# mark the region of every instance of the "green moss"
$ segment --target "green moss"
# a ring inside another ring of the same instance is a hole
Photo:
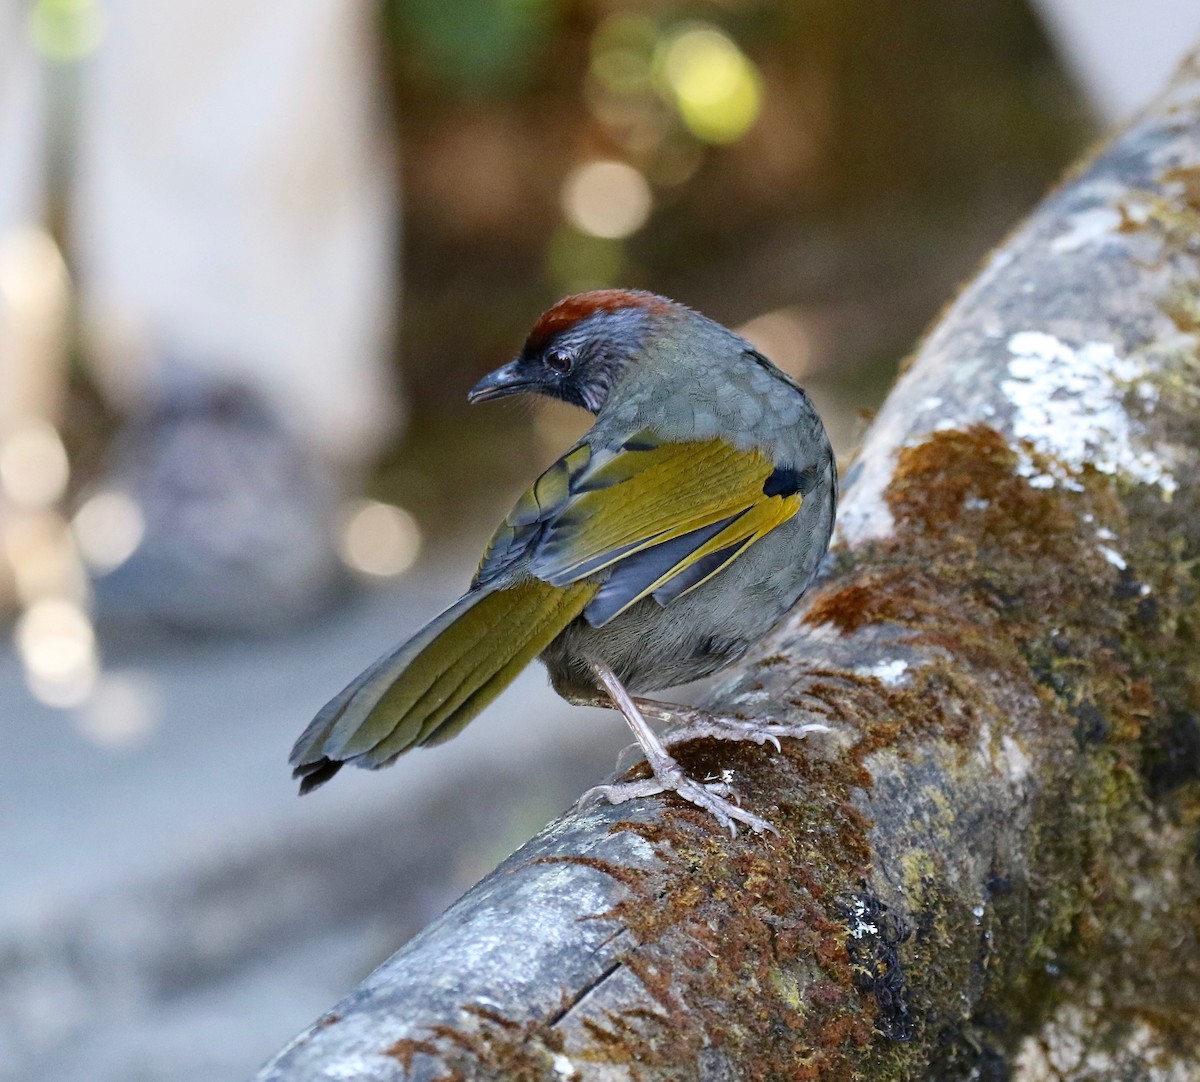
[[[1064,471],[1028,446],[1012,447],[994,430],[944,431],[903,452],[887,500],[897,526],[893,537],[854,552],[854,569],[830,584],[809,610],[809,622],[833,625],[848,634],[876,625],[903,629],[902,642],[933,647],[954,660],[920,669],[910,690],[886,695],[886,710],[913,719],[913,701],[940,679],[956,680],[952,701],[925,713],[926,732],[954,717],[955,727],[942,730],[946,742],[964,742],[980,709],[1004,715],[1003,697],[1028,687],[1043,707],[1036,731],[1010,731],[1015,742],[1059,740],[1061,760],[1040,758],[1040,807],[1031,817],[1036,832],[1028,848],[1031,912],[1007,913],[1004,898],[995,900],[999,925],[1020,920],[1028,930],[1024,951],[1000,962],[1008,975],[990,983],[1002,992],[984,997],[979,1013],[999,1012],[1016,1033],[1035,1024],[1066,984],[1126,984],[1113,973],[1097,979],[1098,930],[1130,926],[1123,898],[1133,891],[1134,875],[1121,864],[1142,833],[1131,825],[1168,779],[1185,789],[1200,771],[1200,761],[1189,755],[1199,705],[1200,659],[1195,649],[1200,510],[1190,489],[1168,502],[1156,488],[1126,486],[1087,469],[1074,473],[1072,485],[1035,490],[1017,466],[1026,458],[1037,471]],[[937,855],[918,849],[905,855],[904,887],[917,913],[939,911],[925,884],[939,884]],[[1165,378],[1160,393],[1185,397],[1162,405],[1160,423],[1175,426],[1167,435],[1195,447],[1200,431],[1179,431],[1195,413],[1182,408],[1195,393],[1190,384]],[[1165,949],[1143,948],[1164,964],[1153,979],[1181,979],[1175,989],[1200,1007],[1200,983]],[[1128,566],[1121,572],[1106,562],[1096,543],[1096,523],[1112,531]],[[1184,821],[1179,801],[1157,813]],[[1128,966],[1129,952],[1115,949],[1107,956]],[[1194,822],[1180,852],[1195,846]],[[1162,940],[1181,932],[1163,928]]]

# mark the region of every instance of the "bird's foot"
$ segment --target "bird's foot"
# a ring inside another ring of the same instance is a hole
[[[729,829],[731,836],[736,837],[738,823],[745,825],[756,833],[780,833],[770,822],[740,807],[739,797],[726,777],[702,783],[689,778],[677,764],[671,759],[668,764],[659,765],[651,778],[596,786],[584,792],[577,804],[578,808],[593,800],[602,799],[613,805],[666,792],[674,792],[683,799],[712,814],[723,828]]]
[[[691,707],[645,701],[639,701],[638,705],[647,716],[671,725],[661,736],[664,745],[670,747],[695,739],[712,739],[732,741],[751,741],[761,746],[769,743],[777,750],[781,750],[780,738],[802,739],[811,733],[830,732],[830,726],[819,723],[789,725],[767,717],[742,718],[731,716],[716,715]]]
[[[648,779],[598,786],[585,793],[580,803],[599,796],[613,804],[670,791],[709,813],[736,838],[738,822],[758,833],[778,832],[769,822],[742,809],[730,784],[732,774],[724,772],[719,779],[704,784],[689,778],[646,722],[642,712],[612,670],[602,663],[592,660],[589,664],[599,683],[625,718],[638,741],[653,775]]]

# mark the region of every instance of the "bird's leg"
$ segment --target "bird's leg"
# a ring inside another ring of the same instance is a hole
[[[632,701],[644,717],[670,726],[658,737],[663,746],[669,748],[696,739],[710,739],[753,742],[761,746],[771,743],[777,751],[781,751],[780,737],[802,739],[811,733],[829,732],[832,728],[822,723],[786,724],[769,717],[744,718],[727,715],[717,715],[698,708],[649,699],[639,696],[631,696]],[[601,691],[586,696],[572,695],[570,701],[576,705],[611,708],[613,701]],[[624,772],[629,752],[640,749],[640,744],[631,744],[622,750],[617,760],[617,772]]]
[[[700,783],[687,777],[675,759],[669,754],[613,671],[602,664],[594,661],[589,663],[593,673],[627,721],[652,771],[652,778],[598,786],[587,791],[580,799],[580,805],[593,798],[600,797],[613,804],[670,791],[710,813],[736,837],[736,823],[741,823],[760,833],[767,831],[778,832],[769,822],[744,810],[727,798],[737,796],[726,782]]]
[[[732,716],[716,715],[691,707],[638,698],[634,700],[644,716],[672,727],[662,734],[661,741],[665,748],[691,740],[705,738],[735,741],[752,741],[760,745],[769,743],[780,751],[780,737],[801,739],[811,733],[828,732],[830,727],[821,723],[809,723],[798,725],[788,725],[766,717],[741,718]]]

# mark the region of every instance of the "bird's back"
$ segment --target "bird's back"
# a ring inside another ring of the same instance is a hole
[[[617,440],[626,432],[643,426],[678,441],[715,438],[767,455],[778,468],[765,483],[779,493],[798,492],[803,499],[798,513],[759,539],[708,581],[663,605],[649,596],[601,627],[593,626],[584,614],[566,627],[542,655],[555,688],[567,698],[587,699],[595,690],[584,659],[604,661],[634,692],[652,691],[702,678],[737,660],[795,604],[813,578],[829,545],[837,502],[836,462],[823,425],[805,393],[789,378],[721,326],[712,323],[710,361],[685,367],[691,387],[670,384],[677,367],[670,363],[629,387],[599,419],[588,439]]]

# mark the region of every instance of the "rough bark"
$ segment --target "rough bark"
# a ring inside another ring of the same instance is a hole
[[[819,586],[714,697],[719,708],[831,724],[833,733],[772,750],[695,742],[680,757],[696,775],[729,768],[747,805],[780,825],[782,837],[725,836],[701,815],[668,799],[566,814],[523,847],[264,1068],[262,1082],[347,1078],[1184,1080],[1200,1077],[1200,592],[1200,354],[1200,66],[1194,57],[1160,101],[1063,184],[991,258],[939,321],[889,398],[848,475],[835,557]]]

